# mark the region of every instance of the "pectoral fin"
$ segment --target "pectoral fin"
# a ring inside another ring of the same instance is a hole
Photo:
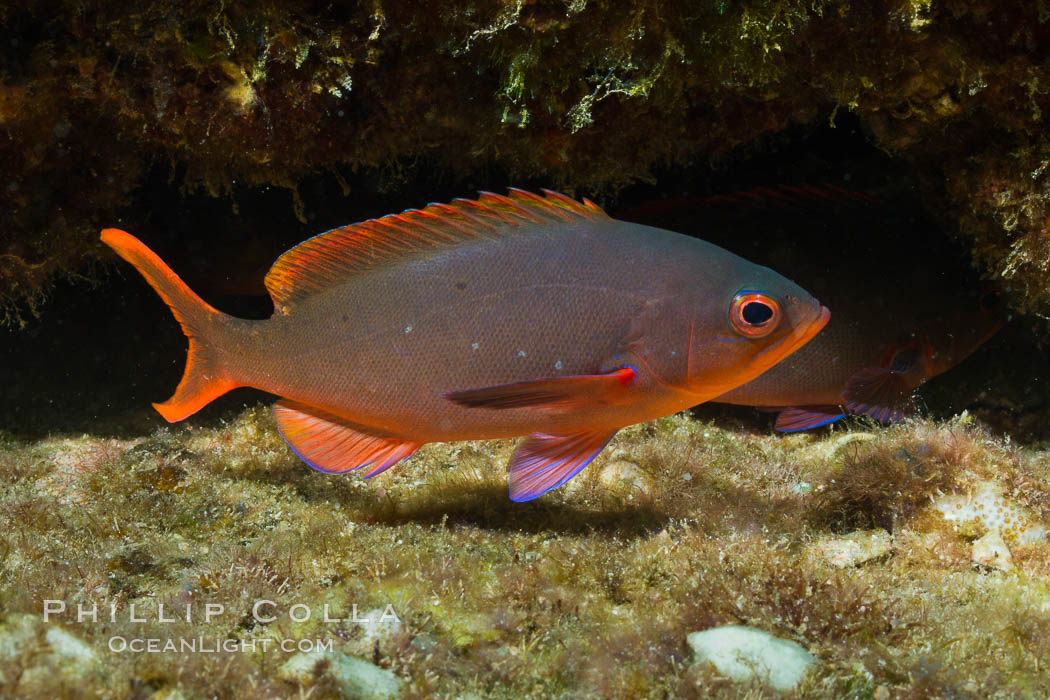
[[[891,422],[901,420],[910,412],[907,402],[915,387],[904,374],[885,368],[869,368],[860,371],[850,378],[842,395],[845,407],[851,412],[868,416],[883,422]]]
[[[636,379],[636,371],[629,366],[604,374],[549,378],[445,393],[444,398],[469,408],[505,409],[531,407],[541,407],[555,409],[570,409],[622,404],[632,400],[626,388]]]
[[[521,502],[532,500],[568,481],[594,459],[614,435],[617,430],[559,435],[534,433],[518,446],[513,455],[509,467],[510,500]]]
[[[354,424],[317,408],[282,399],[274,407],[274,414],[280,434],[299,457],[311,467],[322,472],[341,473],[372,465],[364,478],[376,475],[413,454],[423,444]]]

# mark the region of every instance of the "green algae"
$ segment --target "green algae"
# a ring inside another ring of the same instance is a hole
[[[1016,569],[1006,573],[973,566],[969,555],[974,534],[958,531],[928,504],[941,494],[963,494],[990,479],[1033,518],[1050,523],[1050,457],[1043,446],[1022,447],[989,436],[968,416],[942,423],[920,420],[876,431],[865,425],[789,437],[733,431],[680,415],[628,428],[574,481],[531,504],[513,504],[506,497],[505,462],[514,441],[428,445],[406,463],[369,481],[308,470],[280,441],[267,408],[259,405],[218,426],[163,429],[146,438],[56,437],[30,442],[4,439],[0,453],[0,649],[0,692],[121,696],[131,687],[192,697],[296,693],[300,682],[324,696],[337,687],[282,674],[281,667],[303,649],[260,648],[213,653],[136,653],[111,651],[112,638],[331,641],[331,653],[361,657],[400,678],[406,691],[418,695],[662,697],[703,694],[733,698],[766,690],[735,685],[692,663],[685,638],[691,632],[729,623],[754,626],[799,643],[817,657],[817,671],[795,691],[801,697],[932,697],[1036,694],[1049,680],[1043,659],[1050,650],[1050,544],[1045,540],[1011,546]],[[892,534],[889,553],[852,568],[814,553],[814,544],[874,526]],[[627,461],[651,477],[649,498],[640,501],[602,475],[606,465]],[[388,607],[401,619],[399,631],[380,645],[355,618]],[[66,602],[69,610],[42,620],[46,600]],[[99,620],[76,621],[77,604],[99,608]],[[221,606],[224,612],[204,620],[206,605]],[[75,664],[62,653],[87,648]],[[145,623],[129,620],[131,604]]]

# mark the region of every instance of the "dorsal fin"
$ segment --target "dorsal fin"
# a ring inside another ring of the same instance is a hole
[[[477,200],[457,199],[448,204],[431,204],[421,210],[411,210],[334,229],[309,239],[282,255],[266,275],[265,284],[273,299],[276,311],[283,314],[296,301],[328,287],[349,274],[381,266],[415,251],[448,246],[478,237],[496,237],[527,223],[563,223],[581,219],[604,220],[609,218],[602,209],[589,200],[578,201],[549,190],[543,190],[545,197],[511,187],[507,196],[482,191]]]

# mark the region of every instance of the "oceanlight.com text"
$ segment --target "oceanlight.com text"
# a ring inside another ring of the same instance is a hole
[[[270,637],[253,639],[234,639],[214,637],[179,638],[171,639],[149,638],[130,638],[122,636],[114,636],[109,639],[108,647],[111,652],[140,654],[145,653],[232,653],[243,652],[247,653],[264,652],[319,652],[332,651],[334,647],[332,639],[278,639]]]

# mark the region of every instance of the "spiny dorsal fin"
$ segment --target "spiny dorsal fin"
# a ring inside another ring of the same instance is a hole
[[[447,246],[478,237],[496,237],[523,224],[562,223],[583,219],[604,220],[609,218],[602,209],[589,200],[577,201],[550,190],[543,190],[545,197],[511,187],[507,197],[483,191],[477,200],[458,199],[448,204],[431,204],[421,210],[411,210],[334,229],[309,239],[282,255],[266,275],[265,283],[278,313],[286,313],[288,307],[303,298],[328,287],[349,274],[378,267],[416,251]]]

